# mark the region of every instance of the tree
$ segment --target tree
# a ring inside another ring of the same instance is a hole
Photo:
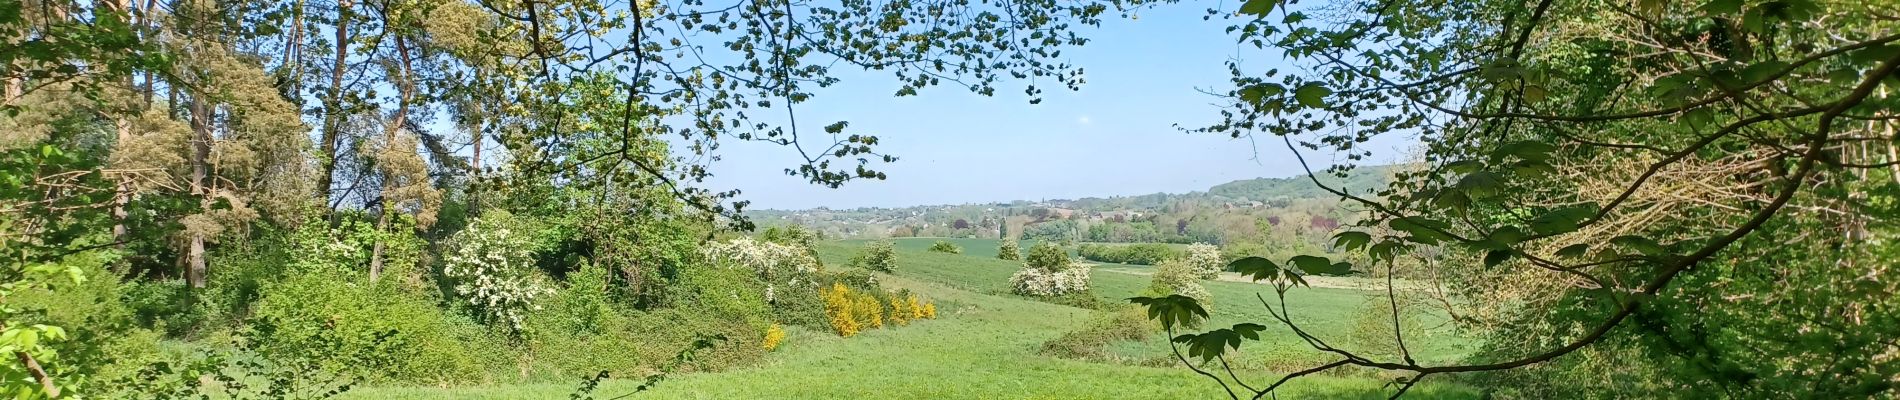
[[[874,241],[866,244],[854,258],[852,264],[869,270],[889,273],[895,271],[896,265],[896,256],[893,243],[889,241]]]
[[[997,258],[1003,260],[1008,260],[1013,261],[1022,259],[1021,250],[1018,243],[1014,240],[1005,239],[1000,242]]]
[[[1891,301],[1854,287],[1830,271],[1886,256],[1856,240],[1892,234],[1861,223],[1886,218],[1855,199],[1890,198],[1895,158],[1860,138],[1892,139],[1889,117],[1897,103],[1881,89],[1900,62],[1891,50],[1893,20],[1853,4],[1813,2],[1613,3],[1545,0],[1527,3],[1425,3],[1390,1],[1339,1],[1314,9],[1260,0],[1242,3],[1235,30],[1246,45],[1285,52],[1304,72],[1258,71],[1236,62],[1226,119],[1200,131],[1242,136],[1269,132],[1292,151],[1327,149],[1357,161],[1368,154],[1357,146],[1378,135],[1402,132],[1426,137],[1421,163],[1384,189],[1312,183],[1369,212],[1359,224],[1377,232],[1339,232],[1334,239],[1339,248],[1363,253],[1373,267],[1412,263],[1436,268],[1462,290],[1449,299],[1481,310],[1449,310],[1455,315],[1487,315],[1488,354],[1464,363],[1432,364],[1413,359],[1400,338],[1397,358],[1380,358],[1332,346],[1268,301],[1275,320],[1338,360],[1295,373],[1290,378],[1347,366],[1407,373],[1395,396],[1433,375],[1475,373],[1500,380],[1529,365],[1569,368],[1579,351],[1631,354],[1657,366],[1656,387],[1696,387],[1750,398],[1801,395],[1860,397],[1887,390],[1812,374],[1873,374],[1894,368],[1893,361],[1858,356],[1880,352],[1884,323],[1836,314],[1803,318],[1798,308],[1858,307]],[[1303,285],[1298,272],[1350,271],[1350,262],[1303,254],[1283,264],[1247,257],[1232,264],[1241,273],[1273,282],[1278,296]],[[1247,323],[1177,338],[1203,361],[1212,361],[1263,326]],[[1781,308],[1738,299],[1787,295],[1785,279],[1801,280],[1829,294],[1806,305]],[[1179,298],[1140,298],[1163,322],[1204,316],[1206,312]],[[1767,243],[1806,233],[1845,252],[1815,253]],[[1205,373],[1236,396],[1264,397],[1288,380],[1255,386]],[[1588,382],[1547,380],[1519,387],[1603,387]],[[1554,389],[1537,393],[1577,395],[1586,391]],[[1740,277],[1749,284],[1711,284]],[[1328,170],[1342,178],[1349,165]]]
[[[946,240],[938,240],[931,245],[927,250],[929,251],[952,254],[959,254],[962,252],[962,248]]]

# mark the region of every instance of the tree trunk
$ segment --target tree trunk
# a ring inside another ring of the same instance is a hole
[[[338,142],[344,113],[343,106],[343,80],[347,67],[347,58],[349,46],[349,33],[353,4],[352,0],[340,0],[337,5],[339,15],[335,28],[335,52],[329,92],[325,100],[324,126],[321,136],[320,168],[316,190],[318,197],[328,206],[330,201]]]
[[[122,174],[118,182],[111,212],[114,222],[112,229],[112,236],[116,248],[124,250],[129,234],[126,224],[129,215],[127,209],[134,190],[132,177],[128,174]],[[115,111],[117,115],[115,119],[117,146],[121,146],[132,140],[132,119],[135,114],[134,109],[143,107],[126,107]],[[101,3],[102,8],[124,15],[126,22],[132,23],[131,0],[115,0]],[[122,81],[125,90],[126,102],[121,104],[132,103],[131,99],[139,96],[132,74],[127,74]]]
[[[193,194],[199,198],[201,212],[212,211],[214,190],[210,187],[208,178],[209,168],[208,164],[212,139],[209,112],[200,96],[195,95],[190,99],[191,127],[195,134],[191,142],[193,149],[190,162],[191,168],[191,189]],[[191,288],[205,288],[207,271],[205,252],[205,244],[206,238],[202,229],[194,229],[189,238],[186,267],[186,278]]]
[[[399,102],[392,121],[385,129],[384,146],[392,146],[398,142],[398,134],[406,123],[406,117],[414,91],[413,79],[411,75],[411,62],[404,37],[399,35],[395,37],[396,51],[400,59],[400,75],[397,82],[400,92]],[[391,187],[391,180],[386,171],[382,184],[382,199],[376,229],[380,232],[387,232],[390,213],[396,212],[394,203],[388,196],[388,192]],[[370,278],[372,282],[379,279],[382,271],[385,243],[381,239],[374,243],[370,268]]]

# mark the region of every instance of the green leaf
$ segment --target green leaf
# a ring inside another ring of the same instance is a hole
[[[1582,221],[1594,215],[1597,211],[1597,206],[1593,203],[1584,203],[1559,208],[1548,212],[1533,219],[1530,223],[1530,228],[1534,233],[1542,235],[1552,235],[1570,232],[1578,229]]]
[[[1587,252],[1589,248],[1588,244],[1579,243],[1564,247],[1555,253],[1557,256],[1569,258],[1575,258],[1583,256]]]
[[[1489,241],[1508,246],[1519,242],[1528,236],[1520,228],[1513,226],[1504,226],[1493,231],[1485,238]]]
[[[1486,171],[1480,171],[1465,175],[1455,186],[1473,198],[1480,199],[1489,198],[1500,194],[1503,186],[1501,178],[1497,174]]]
[[[1177,326],[1189,325],[1206,318],[1208,314],[1204,308],[1193,298],[1177,294],[1158,298],[1142,297],[1134,297],[1127,299],[1132,303],[1145,306],[1150,319],[1160,322],[1166,330]]]
[[[1240,14],[1251,15],[1258,17],[1263,17],[1269,14],[1277,4],[1278,0],[1247,0],[1240,8]]]
[[[1371,242],[1371,237],[1367,232],[1353,231],[1343,231],[1334,235],[1335,243],[1335,247],[1348,251],[1355,250],[1365,246]]]
[[[1282,268],[1270,260],[1261,257],[1253,256],[1238,259],[1231,262],[1227,265],[1228,269],[1235,271],[1245,276],[1251,276],[1253,281],[1269,280],[1277,278],[1283,273]]]
[[[16,343],[20,349],[33,349],[37,347],[39,336],[39,332],[34,330],[22,330],[16,338]]]
[[[1456,173],[1463,174],[1468,174],[1482,169],[1484,164],[1476,160],[1461,160],[1445,164],[1446,170]]]
[[[1350,264],[1344,262],[1334,263],[1330,260],[1322,257],[1306,255],[1302,255],[1292,257],[1289,262],[1305,273],[1316,275],[1346,275],[1352,272]]]
[[[1259,332],[1264,331],[1266,326],[1254,323],[1241,323],[1233,326],[1232,330],[1244,337],[1250,340],[1259,340]]]
[[[1690,127],[1699,129],[1707,127],[1714,122],[1714,115],[1712,110],[1707,107],[1702,107],[1683,113],[1680,120],[1685,123]]]
[[[1334,91],[1317,83],[1312,83],[1308,82],[1295,90],[1295,95],[1296,99],[1299,103],[1308,107],[1317,108],[1322,108],[1326,107],[1325,97],[1331,95]]]
[[[1409,240],[1423,244],[1432,245],[1444,240],[1451,240],[1455,238],[1441,232],[1449,231],[1451,227],[1448,223],[1419,216],[1410,216],[1392,220],[1388,222],[1389,227],[1395,230],[1413,235]]]
[[[1402,245],[1396,241],[1386,240],[1372,246],[1369,252],[1375,259],[1391,260],[1396,256]]]
[[[1627,235],[1614,237],[1609,241],[1611,244],[1621,246],[1638,252],[1645,255],[1656,255],[1664,252],[1664,248],[1655,241],[1646,237]]]
[[[1743,4],[1743,0],[1710,0],[1698,9],[1710,16],[1716,16],[1734,14],[1740,14]]]
[[[1537,103],[1546,99],[1548,94],[1544,87],[1535,85],[1526,85],[1522,90],[1522,98],[1527,103]]]
[[[1784,61],[1773,60],[1755,63],[1744,68],[1739,76],[1746,82],[1752,84],[1764,81],[1769,79],[1775,74],[1787,68],[1790,64]]]
[[[1486,253],[1483,259],[1484,266],[1488,268],[1496,266],[1507,260],[1512,256],[1512,252],[1509,250],[1491,250]]]

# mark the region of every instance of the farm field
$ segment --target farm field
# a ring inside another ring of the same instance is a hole
[[[759,366],[729,371],[679,375],[661,382],[656,389],[627,397],[683,399],[776,398],[822,399],[849,398],[1151,399],[1224,397],[1218,385],[1170,362],[1142,364],[1141,359],[1165,356],[1166,345],[1157,334],[1151,341],[1119,344],[1110,350],[1135,360],[1127,363],[1069,360],[1037,354],[1039,345],[1089,320],[1095,311],[1036,301],[1006,294],[1008,276],[1016,270],[1016,263],[994,259],[995,240],[955,239],[966,250],[960,255],[924,252],[935,239],[896,239],[899,267],[895,275],[878,275],[885,285],[910,289],[938,303],[942,315],[939,320],[920,321],[903,328],[874,330],[846,339],[825,331],[793,330],[785,345]],[[574,383],[480,386],[454,388],[404,387],[363,388],[346,394],[347,399],[566,399],[578,383]],[[1363,291],[1314,288],[1288,299],[1321,334],[1339,334],[1349,328],[1353,311],[1371,298]],[[1367,376],[1321,376],[1295,382],[1280,398],[1386,398],[1390,393],[1383,381]],[[1251,294],[1262,287],[1251,283],[1209,282],[1209,289],[1217,296],[1212,326],[1265,318]],[[1144,288],[1146,276],[1104,271],[1094,273],[1095,290],[1106,301],[1118,302]],[[1243,349],[1243,354],[1289,355],[1311,353],[1289,336],[1272,335]],[[1423,384],[1407,394],[1413,398],[1476,398],[1476,392],[1448,380]],[[1423,360],[1451,357],[1462,351],[1449,336],[1431,336],[1414,346]],[[820,242],[820,257],[835,268],[845,263],[862,242]],[[609,378],[594,394],[601,399],[628,393],[639,382]],[[1254,382],[1277,375],[1270,370],[1253,369],[1246,372]]]

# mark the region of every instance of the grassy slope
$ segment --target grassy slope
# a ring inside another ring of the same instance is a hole
[[[886,398],[1081,399],[1204,398],[1225,397],[1217,385],[1182,368],[1118,365],[1057,359],[1036,354],[1037,346],[1090,318],[1090,311],[1000,295],[1016,264],[994,259],[995,241],[959,241],[966,249],[964,256],[923,252],[932,240],[899,240],[899,275],[884,277],[886,285],[909,288],[938,303],[943,317],[906,326],[874,330],[846,340],[824,332],[794,331],[787,344],[760,366],[733,371],[683,375],[661,383],[657,390],[628,398],[728,399],[733,398]],[[351,392],[346,399],[565,399],[575,383],[457,388],[370,388]],[[1311,377],[1291,385],[1281,398],[1385,398],[1378,380],[1351,378]],[[1304,313],[1329,314],[1364,301],[1358,292],[1317,290],[1292,300]],[[1251,300],[1247,284],[1215,282],[1217,325],[1249,317],[1241,300]],[[1104,272],[1094,278],[1103,297],[1123,298],[1146,285],[1146,277]],[[1414,398],[1466,398],[1470,394],[1455,386],[1429,383],[1413,390]],[[827,243],[820,248],[829,265],[841,265],[856,248],[856,243]],[[603,399],[623,394],[637,383],[610,379],[597,393]]]

